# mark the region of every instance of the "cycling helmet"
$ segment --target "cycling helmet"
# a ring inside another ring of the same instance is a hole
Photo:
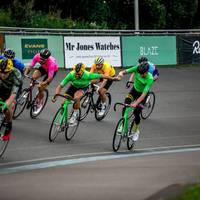
[[[15,56],[15,52],[13,50],[9,49],[5,49],[4,51],[4,55],[6,58],[13,59]]]
[[[104,59],[101,57],[96,57],[94,63],[97,65],[103,64],[104,63]]]
[[[138,63],[144,62],[148,62],[148,59],[146,57],[142,57],[138,59]]]
[[[149,68],[149,64],[147,62],[143,62],[139,64],[137,70],[138,73],[143,74],[147,72],[148,72]]]
[[[83,72],[85,69],[85,65],[83,63],[79,63],[75,65],[74,68],[73,68],[76,73],[81,72]]]
[[[48,59],[50,57],[51,53],[46,47],[44,50],[43,48],[40,52],[40,54],[41,58],[46,59]]]
[[[0,72],[5,73],[9,72],[13,70],[13,63],[11,59],[3,58],[5,59],[0,60]]]

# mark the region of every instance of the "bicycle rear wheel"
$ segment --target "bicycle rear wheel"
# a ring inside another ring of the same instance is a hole
[[[118,122],[116,127],[115,130],[113,137],[113,144],[112,142],[113,151],[116,152],[119,150],[121,144],[122,138],[122,133],[123,135],[122,131],[123,131],[124,120],[122,117]]]
[[[85,119],[89,112],[91,104],[90,93],[86,93],[81,99],[81,104],[80,109],[81,107],[81,113],[80,120],[81,122],[84,118]]]
[[[111,104],[111,95],[108,91],[106,94],[106,108],[104,114],[102,116],[100,115],[99,114],[101,110],[102,105],[101,104],[101,100],[99,96],[96,103],[95,116],[96,120],[101,121],[103,119],[104,119],[108,112],[110,108]]]
[[[37,102],[40,101],[38,97],[39,93],[38,92],[34,100],[33,101],[32,106],[31,104],[30,114],[31,118],[35,119],[42,111],[44,108],[47,102],[48,98],[48,90],[46,89],[42,92],[44,92],[43,102],[41,106],[40,104],[39,108]]]
[[[15,119],[21,115],[21,114],[24,110],[28,101],[29,94],[29,90],[28,89],[24,89],[19,96],[16,101],[16,103],[14,109],[13,115],[13,119]]]
[[[142,119],[147,119],[151,114],[154,108],[155,102],[155,96],[154,92],[150,91],[146,100],[146,102],[143,109],[142,110],[141,115]]]
[[[130,126],[127,140],[127,149],[130,150],[134,147],[135,143],[130,136],[132,133],[133,132],[131,132],[135,122],[134,118]]]
[[[52,121],[49,131],[49,140],[50,142],[54,142],[59,133],[64,132],[65,130],[65,122],[64,118],[66,117],[63,117],[64,109],[62,106],[61,108],[59,108]]]
[[[2,139],[3,134],[4,136],[5,129],[4,122],[4,118],[3,114],[0,114],[0,157],[2,157],[8,145],[9,141],[10,140],[4,141]]]
[[[73,112],[70,113],[69,118],[67,124],[67,126],[65,130],[65,136],[66,140],[71,140],[74,136],[78,128],[80,120],[81,112],[80,108],[78,111],[78,112],[75,122],[72,124],[69,123],[69,120],[73,114]]]

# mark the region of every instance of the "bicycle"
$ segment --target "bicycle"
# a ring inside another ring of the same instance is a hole
[[[72,124],[69,123],[69,120],[73,114],[73,108],[71,113],[70,111],[69,113],[69,105],[73,105],[72,103],[73,101],[64,95],[58,94],[54,97],[59,96],[65,98],[65,101],[57,111],[52,121],[49,132],[49,140],[50,142],[54,142],[59,133],[65,132],[65,136],[66,140],[71,140],[74,136],[76,132],[79,125],[81,112],[79,108],[78,110],[78,114],[76,118],[76,121]]]
[[[146,119],[149,118],[149,117],[153,111],[155,104],[155,93],[153,91],[149,91],[147,94],[145,104],[144,103],[143,108],[141,113],[141,117],[142,119]],[[129,85],[135,83],[131,81],[127,81],[126,86],[126,88],[128,88],[131,86]]]
[[[100,97],[98,93],[99,87],[98,85],[94,84],[90,84],[90,86],[89,90],[81,99],[81,115],[80,120],[81,120],[85,119],[89,112],[90,110],[91,114],[93,112],[95,112],[95,117],[97,121],[102,121],[100,120],[104,119],[108,112],[110,108],[111,104],[111,94],[108,92],[105,93],[107,99],[106,102],[106,108],[105,112],[103,116],[100,116],[99,113],[101,110],[102,106]]]
[[[122,105],[124,109],[125,106],[125,109],[123,117],[119,119],[118,123],[117,123],[113,137],[113,144],[112,142],[113,151],[117,152],[119,149],[121,145],[121,142],[124,141],[124,142],[127,141],[127,149],[130,150],[134,147],[135,142],[132,140],[131,131],[134,125],[135,121],[133,111],[135,109],[128,104],[116,102],[114,106],[114,111],[116,111],[116,106],[118,105]]]
[[[0,101],[0,156],[1,158],[4,153],[8,145],[9,141],[9,140],[4,141],[2,138],[4,135],[5,130],[6,126],[5,114],[1,111],[4,110],[8,107],[7,106],[6,103],[2,101]]]
[[[33,89],[34,87],[40,83],[40,82],[33,78],[27,75],[25,75],[25,77],[31,80],[29,85],[30,86],[22,90],[19,96],[16,100],[16,101],[13,114],[13,119],[15,119],[21,115],[25,108],[25,106],[28,110],[30,107],[30,114],[31,118],[35,118],[41,113],[45,106],[47,102],[48,98],[48,90],[46,89],[44,89],[44,93],[43,104],[38,109],[38,104],[39,100],[38,95],[39,97],[39,92],[36,93],[34,98]]]

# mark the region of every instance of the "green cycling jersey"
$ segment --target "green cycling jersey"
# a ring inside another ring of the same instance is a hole
[[[127,73],[132,73],[136,74],[134,76],[134,88],[139,92],[145,93],[146,94],[150,89],[153,83],[153,77],[151,73],[147,72],[146,76],[145,77],[141,77],[141,76],[137,71],[137,67],[139,66],[135,66],[126,70]]]
[[[72,82],[72,85],[77,88],[83,88],[87,87],[90,83],[91,80],[95,79],[102,78],[102,74],[91,73],[85,70],[82,75],[81,78],[77,79],[75,75],[75,71],[74,70],[70,72],[62,81],[60,85],[62,86],[60,87],[63,87],[69,83],[70,82]]]

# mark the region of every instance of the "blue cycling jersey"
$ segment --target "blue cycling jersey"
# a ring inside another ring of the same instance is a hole
[[[19,59],[15,58],[13,60],[12,58],[13,64],[13,66],[18,69],[21,73],[23,73],[25,66]],[[5,57],[6,56],[0,55],[0,59],[4,59]]]
[[[154,64],[150,62],[148,62],[149,66],[149,68],[148,72],[150,72],[154,78],[155,75],[159,76],[159,73],[155,65],[156,64]]]

